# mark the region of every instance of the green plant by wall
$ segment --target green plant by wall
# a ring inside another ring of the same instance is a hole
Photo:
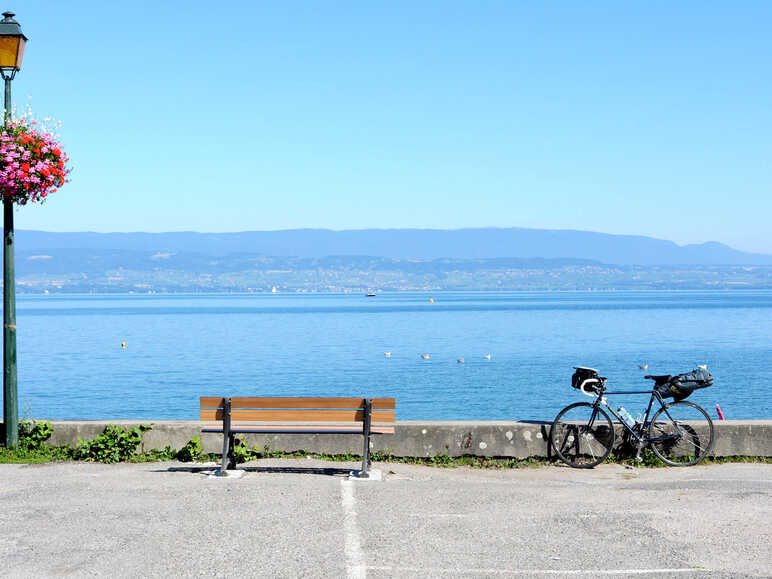
[[[240,464],[249,461],[251,457],[251,451],[248,445],[240,438],[236,437],[234,441],[233,451],[233,455],[237,464]]]
[[[73,452],[73,458],[77,460],[92,461],[107,463],[113,463],[131,460],[142,441],[142,433],[151,430],[151,425],[142,425],[128,429],[120,426],[108,424],[102,433],[95,439],[86,441],[79,437],[78,444]]]
[[[250,447],[246,441],[236,436],[233,451],[237,465],[254,460],[266,458],[295,458],[309,456],[305,451],[289,452],[271,450],[269,441],[260,449],[257,445]],[[218,455],[205,455],[204,453],[203,457],[208,457],[214,460],[219,460]]]
[[[171,448],[172,447],[168,445],[161,449],[152,449],[137,453],[130,457],[129,462],[137,463],[150,462],[171,461],[176,460],[177,455],[177,451]]]
[[[176,453],[176,459],[185,462],[196,462],[205,457],[201,442],[200,437],[192,437],[185,446]]]
[[[26,419],[19,421],[19,440],[16,448],[8,449],[0,445],[0,463],[44,463],[56,460],[67,460],[71,458],[71,448],[64,446],[52,446],[44,444],[54,432],[50,422],[36,422]]]
[[[19,437],[18,446],[21,450],[32,451],[40,450],[53,433],[53,429],[49,421],[41,422],[37,422],[26,420],[21,420],[18,425],[18,433]]]

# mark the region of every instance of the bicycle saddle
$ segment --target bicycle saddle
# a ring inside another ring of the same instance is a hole
[[[672,377],[671,375],[647,375],[643,377],[646,379],[651,379],[656,381],[657,382],[665,382],[669,381]]]

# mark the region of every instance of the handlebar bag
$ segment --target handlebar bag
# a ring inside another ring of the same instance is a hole
[[[599,378],[598,373],[595,369],[583,367],[575,367],[576,370],[572,376],[572,380],[571,384],[573,388],[580,389],[582,383],[589,378]],[[590,391],[595,391],[595,385],[593,384],[588,387]]]

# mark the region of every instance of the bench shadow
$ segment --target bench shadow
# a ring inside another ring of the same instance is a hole
[[[352,470],[356,470],[356,468],[313,467],[272,467],[256,466],[254,467],[242,467],[246,472],[267,473],[283,473],[306,474],[313,474],[325,476],[343,476],[348,477]]]
[[[311,467],[256,466],[245,466],[241,465],[236,469],[249,473],[272,474],[305,474],[321,476],[348,477],[352,470],[357,468]],[[174,466],[164,469],[160,469],[154,472],[184,472],[192,474],[207,474],[211,473],[219,467],[207,466]]]

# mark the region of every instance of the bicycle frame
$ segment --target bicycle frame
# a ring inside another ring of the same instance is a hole
[[[597,408],[601,405],[614,416],[617,421],[626,429],[639,444],[639,452],[642,445],[650,442],[681,437],[682,433],[678,424],[672,417],[668,411],[667,406],[664,400],[656,389],[641,391],[620,391],[614,392],[605,390],[605,379],[589,378],[580,385],[580,389],[583,394],[594,399],[593,410],[588,425],[592,426],[597,415]],[[620,415],[609,405],[606,396],[611,395],[638,395],[641,394],[650,394],[650,398],[642,423],[635,422],[634,426],[640,424],[640,435],[624,421]],[[676,434],[666,435],[655,437],[649,437],[645,435],[652,407],[655,399],[676,428]],[[596,393],[586,391],[585,386],[597,383],[600,391]]]

